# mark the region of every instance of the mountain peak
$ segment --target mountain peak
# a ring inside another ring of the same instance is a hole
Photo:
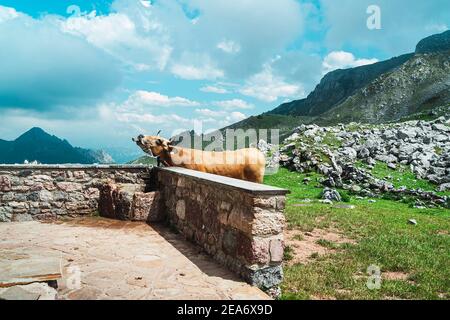
[[[37,127],[33,127],[21,135],[19,138],[21,137],[28,136],[41,136],[46,135],[46,136],[50,135],[41,128]]]
[[[46,132],[41,128],[37,127],[33,127],[21,135],[13,141],[8,141],[0,140],[0,163],[23,163],[25,159],[31,161],[35,160],[41,163],[49,164],[58,163],[79,163],[83,164],[98,163],[110,163],[115,162],[109,155],[102,151],[96,151],[73,147],[67,140],[59,138]]]
[[[32,128],[27,131],[29,132],[45,132],[42,128],[38,127],[32,127]]]
[[[450,30],[445,31],[439,34],[435,34],[425,38],[420,41],[419,42],[416,47],[416,53],[430,53],[437,52],[446,51],[450,50]]]
[[[25,143],[47,143],[49,142],[54,143],[58,143],[62,142],[60,139],[54,136],[49,134],[46,132],[41,128],[37,127],[33,127],[21,135],[15,140],[16,142]]]

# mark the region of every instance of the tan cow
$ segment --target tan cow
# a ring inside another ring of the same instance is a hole
[[[167,166],[176,166],[208,173],[240,179],[262,184],[265,170],[265,157],[258,149],[250,148],[233,151],[215,152],[217,151],[205,151],[174,146],[171,141],[158,136],[146,136],[141,135],[132,139],[143,151],[153,156],[158,157],[163,164]]]

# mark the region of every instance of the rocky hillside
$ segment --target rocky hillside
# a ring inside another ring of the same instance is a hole
[[[13,141],[0,140],[0,163],[7,164],[23,163],[26,161],[36,161],[40,163],[49,164],[76,163],[82,164],[103,163],[114,163],[113,159],[106,152],[99,150],[91,150],[74,147],[66,140],[59,139],[58,137],[49,134],[40,128],[32,128]]]
[[[412,57],[412,54],[406,54],[389,60],[354,68],[344,69],[339,69],[331,72],[325,75],[315,89],[309,94],[307,98],[286,103],[283,104],[271,111],[267,114],[273,114],[316,117],[338,105],[358,90],[364,87],[381,75],[394,69],[406,62]]]
[[[340,123],[348,123],[353,121],[367,123],[382,123],[410,119],[437,118],[436,109],[450,106],[450,30],[442,33],[425,38],[418,43],[415,52],[407,54],[374,64],[341,70],[335,70],[325,75],[312,93],[305,99],[297,100],[283,104],[271,111],[259,116],[248,118],[229,127],[244,128],[250,125],[256,128],[274,128],[293,129],[292,120],[305,124],[334,125]]]
[[[397,121],[406,116],[414,114],[422,111],[431,110],[438,106],[449,104],[450,100],[450,52],[434,53],[417,54],[398,68],[380,76],[364,87],[358,90],[343,102],[320,116],[315,122],[319,124],[332,124],[338,122],[348,123],[354,121],[369,123],[381,123]]]
[[[418,53],[426,53],[441,52],[445,52],[450,50],[450,30],[442,33],[430,36],[422,40],[417,44],[415,52]]]
[[[278,153],[272,149],[260,141],[260,149],[271,155],[269,163],[273,166],[280,165],[297,172],[317,172],[324,177],[318,182],[328,189],[323,192],[333,200],[338,199],[335,188],[341,188],[362,196],[374,197],[378,195],[388,194],[396,199],[413,198],[416,206],[450,206],[450,113],[447,118],[441,117],[433,121],[411,121],[402,123],[375,125],[360,125],[355,123],[329,127],[322,127],[315,125],[301,125],[288,137]]]

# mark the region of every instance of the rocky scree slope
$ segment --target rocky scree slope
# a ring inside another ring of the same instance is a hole
[[[315,125],[301,125],[295,129],[278,152],[262,140],[259,145],[260,149],[270,155],[268,165],[273,166],[280,165],[294,171],[301,172],[316,172],[321,174],[325,177],[319,182],[327,188],[342,188],[360,196],[374,197],[383,194],[388,194],[397,200],[407,197],[416,199],[415,206],[444,207],[450,207],[450,198],[442,193],[450,190],[450,113],[448,118],[441,117],[433,121],[412,121],[401,123],[377,125],[364,125],[353,123],[329,127],[322,127]],[[372,174],[372,170],[379,163],[385,163],[392,171],[408,169],[419,179],[427,180],[435,185],[435,191],[403,186],[395,187],[391,177],[377,178]],[[331,194],[331,200],[341,200],[326,188],[323,195]]]

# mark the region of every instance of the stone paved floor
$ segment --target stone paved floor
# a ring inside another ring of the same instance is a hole
[[[59,253],[61,257],[62,278],[58,282],[58,299],[268,299],[267,295],[260,290],[241,281],[230,272],[217,264],[210,258],[199,252],[197,248],[166,228],[135,222],[126,222],[97,218],[86,218],[54,223],[27,222],[11,223],[0,223],[0,259],[2,259],[2,253],[14,251],[25,253],[39,250],[50,254]],[[80,271],[81,286],[77,288],[77,271]]]

